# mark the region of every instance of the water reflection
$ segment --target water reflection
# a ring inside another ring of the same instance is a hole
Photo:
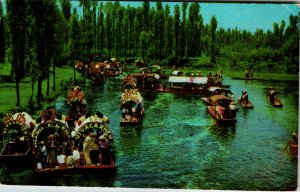
[[[219,125],[215,124],[211,126],[210,129],[209,128],[211,134],[215,136],[218,140],[223,141],[230,141],[235,137],[236,131],[236,125]]]

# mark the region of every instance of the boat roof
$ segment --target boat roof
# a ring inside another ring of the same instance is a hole
[[[231,102],[231,99],[227,97],[226,96],[221,94],[222,95],[215,95],[209,98],[211,99],[211,100],[215,102],[215,101],[220,100],[230,100]]]
[[[170,76],[168,81],[174,83],[188,83],[203,84],[207,84],[207,79],[209,78],[205,77],[185,77],[179,76],[181,77],[175,76]]]
[[[140,94],[138,89],[128,89],[130,90],[126,90],[122,93],[121,98],[121,103],[123,104],[129,101],[132,101],[137,103],[141,103],[143,102],[143,98],[142,98],[141,94]]]
[[[172,72],[173,73],[171,74],[176,76],[183,73],[183,72],[179,70],[176,70]]]
[[[228,93],[232,93],[230,89],[226,88],[219,87],[215,86],[211,86],[207,89],[211,92],[215,92],[213,91],[218,90],[224,91]]]

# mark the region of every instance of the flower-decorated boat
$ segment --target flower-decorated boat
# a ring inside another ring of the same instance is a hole
[[[121,107],[120,105],[122,116],[120,124],[139,124],[142,120],[144,116],[144,108],[143,99],[138,89],[125,89],[122,94],[121,99]]]
[[[15,113],[13,116],[11,113],[7,114],[3,119],[3,143],[5,144],[0,154],[0,159],[2,163],[6,164],[10,164],[27,162],[31,159],[31,155],[32,145],[30,134],[34,126],[35,122],[29,114],[25,112],[20,113]]]
[[[80,154],[80,159],[76,160],[74,168],[77,170],[110,170],[115,169],[115,157],[113,145],[113,140],[112,133],[105,122],[100,118],[95,115],[89,117],[84,121],[76,132],[73,138],[74,142],[77,147]]]
[[[69,107],[68,118],[68,122],[70,122],[70,124],[74,124],[72,123],[79,118],[85,113],[86,109],[86,103],[85,96],[83,92],[79,86],[75,86],[74,89],[69,92],[67,100],[67,106]]]
[[[207,106],[207,110],[210,115],[216,120],[216,123],[221,124],[232,124],[236,122],[236,108],[230,106],[232,100],[221,94],[222,95],[215,95],[211,97],[210,98],[214,104],[215,105]]]
[[[70,149],[72,145],[71,136],[70,131],[67,124],[64,120],[58,119],[55,114],[55,110],[46,110],[41,113],[42,122],[38,123],[32,133],[33,143],[33,160],[34,166],[33,170],[37,173],[42,174],[54,173],[70,171],[72,170],[73,166],[68,166],[66,162],[64,163],[60,162],[58,156],[62,155],[66,156],[72,154]]]

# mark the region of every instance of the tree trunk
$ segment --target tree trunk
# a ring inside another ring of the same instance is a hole
[[[56,89],[56,83],[55,78],[56,80],[56,74],[55,70],[56,66],[55,64],[57,60],[56,58],[54,62],[54,59],[52,59],[53,73],[53,85],[52,89],[55,93]]]

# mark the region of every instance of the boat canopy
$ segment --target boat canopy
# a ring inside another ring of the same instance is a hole
[[[187,83],[202,84],[207,84],[207,79],[209,78],[205,77],[182,77],[174,76],[170,76],[168,82],[175,83]]]
[[[172,72],[172,75],[177,76],[184,74],[183,73],[183,72],[179,70],[176,70]]]
[[[106,124],[98,121],[92,121],[84,123],[83,123],[75,133],[74,138],[75,139],[77,140],[80,139],[82,134],[84,133],[88,134],[92,132],[98,137],[101,135],[103,135],[108,139],[111,141],[112,141],[112,133],[111,131]],[[95,132],[96,130],[96,134]]]
[[[62,138],[66,138],[64,139],[67,140],[70,138],[70,131],[66,123],[59,120],[52,120],[54,121],[41,122],[39,125],[38,123],[32,133],[33,141],[34,146],[37,147],[40,141],[50,136],[57,135],[62,139]]]
[[[226,100],[231,101],[233,100],[229,98],[224,95],[220,94],[222,95],[215,95],[209,98],[214,102],[218,100]]]
[[[212,86],[208,88],[209,92],[213,92],[217,90],[219,92],[231,93],[232,95],[232,91],[229,89],[219,87],[215,86]]]
[[[138,89],[128,89],[130,90],[126,90],[122,93],[121,100],[121,104],[125,104],[127,102],[132,101],[139,104],[143,102],[143,99]]]

